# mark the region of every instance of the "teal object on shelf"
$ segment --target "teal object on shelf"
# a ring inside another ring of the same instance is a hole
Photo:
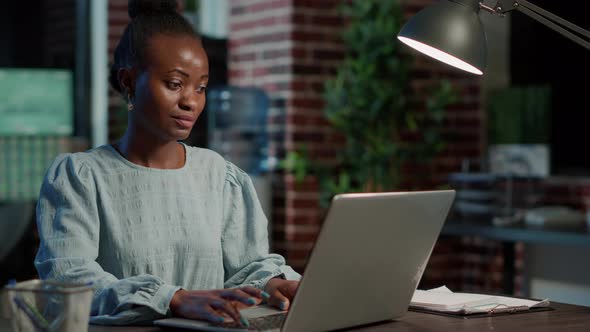
[[[71,135],[73,131],[73,80],[71,71],[58,69],[38,69],[0,68],[0,136],[45,135]]]

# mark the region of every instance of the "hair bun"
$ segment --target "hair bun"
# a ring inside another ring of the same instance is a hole
[[[128,0],[128,13],[130,18],[132,19],[140,15],[145,15],[161,13],[175,13],[177,9],[177,2],[174,0]]]

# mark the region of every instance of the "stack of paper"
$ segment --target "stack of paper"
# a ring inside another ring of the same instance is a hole
[[[422,290],[416,290],[411,300],[410,307],[425,310],[450,313],[463,314],[486,313],[512,312],[517,311],[528,310],[535,307],[547,307],[550,303],[547,299],[542,301],[537,301],[508,297],[466,293],[454,293],[444,286],[426,291]]]

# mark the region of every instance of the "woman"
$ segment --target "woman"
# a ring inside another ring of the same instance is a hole
[[[268,253],[267,223],[250,179],[244,172],[212,151],[187,146],[177,142],[186,138],[203,109],[208,78],[208,65],[206,53],[191,26],[177,13],[175,1],[129,1],[129,12],[131,19],[116,50],[110,83],[128,99],[128,130],[117,143],[80,153],[60,155],[47,171],[37,208],[37,220],[41,241],[35,262],[40,277],[79,282],[92,282],[95,292],[91,309],[91,324],[135,324],[167,316],[174,316],[221,322],[230,317],[246,326],[237,309],[265,301],[286,311],[296,290],[300,276],[289,267],[281,256]]]

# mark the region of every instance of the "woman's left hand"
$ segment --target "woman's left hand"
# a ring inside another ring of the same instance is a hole
[[[269,304],[282,310],[288,310],[299,285],[299,281],[290,280],[286,280],[278,278],[273,278],[266,283],[265,290],[270,296],[270,297],[267,301]]]

